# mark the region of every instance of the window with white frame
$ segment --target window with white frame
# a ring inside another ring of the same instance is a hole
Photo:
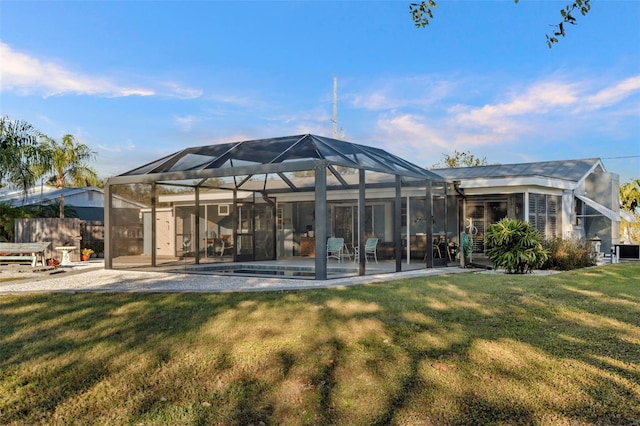
[[[529,221],[540,233],[544,239],[549,239],[556,238],[560,233],[560,228],[561,224],[559,218],[560,197],[551,195],[529,193]]]
[[[584,202],[580,199],[576,197],[574,197],[574,216],[575,218],[574,225],[578,227],[582,227],[583,225],[584,211]]]

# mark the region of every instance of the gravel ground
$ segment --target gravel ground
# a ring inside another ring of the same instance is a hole
[[[338,287],[394,280],[412,277],[478,271],[471,269],[463,269],[456,267],[409,271],[393,274],[371,275],[327,280],[323,281],[261,277],[242,277],[215,275],[205,275],[178,273],[105,270],[103,261],[90,261],[63,267],[53,271],[32,272],[30,268],[0,267],[0,294],[30,293],[37,292],[212,292],[253,291],[273,291],[303,289]]]

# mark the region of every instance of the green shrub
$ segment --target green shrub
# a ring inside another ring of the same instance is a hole
[[[541,267],[547,259],[548,255],[542,244],[540,233],[528,223],[520,220],[504,218],[497,223],[489,226],[485,238],[488,249],[486,253],[495,268],[503,268],[508,273],[525,274]]]
[[[596,265],[596,260],[595,253],[593,253],[591,245],[588,241],[575,239],[565,240],[559,238],[548,240],[544,242],[545,249],[549,252],[549,256],[542,267],[543,269],[568,270],[582,268]]]

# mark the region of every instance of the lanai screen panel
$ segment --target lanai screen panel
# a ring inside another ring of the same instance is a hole
[[[152,186],[144,183],[135,185],[115,185],[111,187],[112,194],[137,201],[141,207],[134,208],[113,203],[110,210],[111,220],[110,224],[111,246],[111,256],[114,260],[114,266],[123,268],[147,266],[151,266],[151,246],[145,243],[145,234],[150,233],[151,227],[150,216],[146,216],[144,212],[150,212],[152,193]]]
[[[326,160],[333,165],[359,168],[387,173],[423,178],[440,179],[440,177],[383,150],[371,147],[309,134],[276,138],[255,140],[189,148],[185,149],[123,174],[120,176],[131,176],[149,174],[229,168],[256,165],[265,165],[308,160]]]
[[[267,200],[279,200],[277,213],[268,228],[274,227],[278,241],[274,246],[280,253],[288,250],[287,242],[301,243],[295,239],[307,230],[307,225],[322,226],[315,222],[316,212],[325,210],[313,202],[318,185],[327,189],[328,216],[321,216],[327,222],[323,229],[344,232],[353,245],[358,243],[358,191],[365,189],[366,206],[364,228],[367,237],[379,234],[379,252],[382,258],[391,259],[395,254],[395,240],[399,240],[395,217],[396,176],[400,176],[401,185],[423,185],[428,180],[443,181],[441,177],[380,149],[313,135],[297,135],[286,137],[227,143],[185,149],[115,177],[110,184],[146,182],[178,189],[174,198],[189,195],[191,199],[172,202],[172,210],[156,211],[156,225],[166,218],[179,217],[171,234],[166,256],[157,255],[156,263],[166,265],[177,259],[182,264],[213,261],[239,253],[241,235],[234,241],[233,230],[236,224],[226,223],[234,220],[233,200],[241,201],[240,192],[252,193],[255,209],[268,204]],[[316,182],[315,176],[320,167],[326,167],[326,182]],[[256,250],[271,248],[271,243],[258,247],[259,235],[255,232]],[[360,188],[359,170],[365,170],[365,187]],[[226,238],[226,244],[232,250],[221,250],[219,240]],[[145,225],[152,217],[145,211],[140,215]],[[296,235],[290,240],[280,238],[290,230]],[[333,215],[339,213],[342,218],[339,222],[332,221]],[[304,216],[306,203],[310,205],[309,218]],[[136,255],[147,256],[146,250]],[[286,217],[288,208],[292,217]]]

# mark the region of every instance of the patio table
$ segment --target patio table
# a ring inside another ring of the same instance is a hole
[[[76,247],[74,246],[63,246],[61,247],[55,247],[56,250],[61,251],[62,251],[62,258],[60,264],[63,265],[67,265],[71,264],[70,253],[72,251],[76,249]]]

